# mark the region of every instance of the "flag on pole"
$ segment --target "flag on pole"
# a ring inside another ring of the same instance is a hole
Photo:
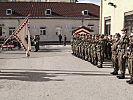
[[[29,57],[30,55],[31,47],[31,43],[29,29],[29,22],[28,18],[29,14],[20,25],[13,33],[5,42],[4,44],[13,36],[16,38],[26,53],[26,56]]]

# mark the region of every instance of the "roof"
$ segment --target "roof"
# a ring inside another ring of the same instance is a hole
[[[95,31],[87,27],[83,26],[80,27],[72,31],[75,32],[79,30],[84,29],[90,32],[94,32]]]
[[[93,18],[99,18],[100,7],[97,5],[89,3],[70,3],[54,2],[0,2],[0,17],[24,17],[28,15],[30,12],[32,18],[33,17],[76,17]],[[11,15],[6,15],[6,9],[11,9],[15,12]],[[44,13],[46,9],[51,9],[52,13],[52,15],[45,15],[45,13]],[[88,16],[86,16],[82,15],[82,11],[84,10],[88,10]]]

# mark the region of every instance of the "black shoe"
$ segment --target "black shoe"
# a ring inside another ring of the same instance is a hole
[[[118,72],[116,71],[111,72],[110,74],[114,75],[118,75]]]
[[[96,66],[99,68],[102,68],[102,64]]]
[[[119,79],[125,79],[125,74],[121,74],[116,77]]]
[[[126,83],[130,84],[133,84],[133,80],[130,80]]]
[[[128,83],[131,81],[129,80],[125,81]]]

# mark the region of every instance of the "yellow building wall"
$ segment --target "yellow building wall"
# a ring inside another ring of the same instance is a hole
[[[116,33],[121,33],[121,30],[124,26],[124,13],[127,12],[132,11],[133,9],[133,0],[102,0],[102,8],[103,6],[102,13],[102,34],[104,34],[104,29],[105,25],[104,18],[107,17],[111,16],[111,33],[112,35]],[[107,4],[110,2],[111,2],[115,4],[116,6],[116,8]]]

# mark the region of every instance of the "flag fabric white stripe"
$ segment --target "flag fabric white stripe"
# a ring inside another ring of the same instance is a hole
[[[29,24],[28,15],[24,20],[23,22],[14,32],[5,42],[4,44],[13,36],[16,38],[21,45],[22,47],[26,52],[26,56],[29,57],[30,56],[31,46],[30,36],[29,29]]]

